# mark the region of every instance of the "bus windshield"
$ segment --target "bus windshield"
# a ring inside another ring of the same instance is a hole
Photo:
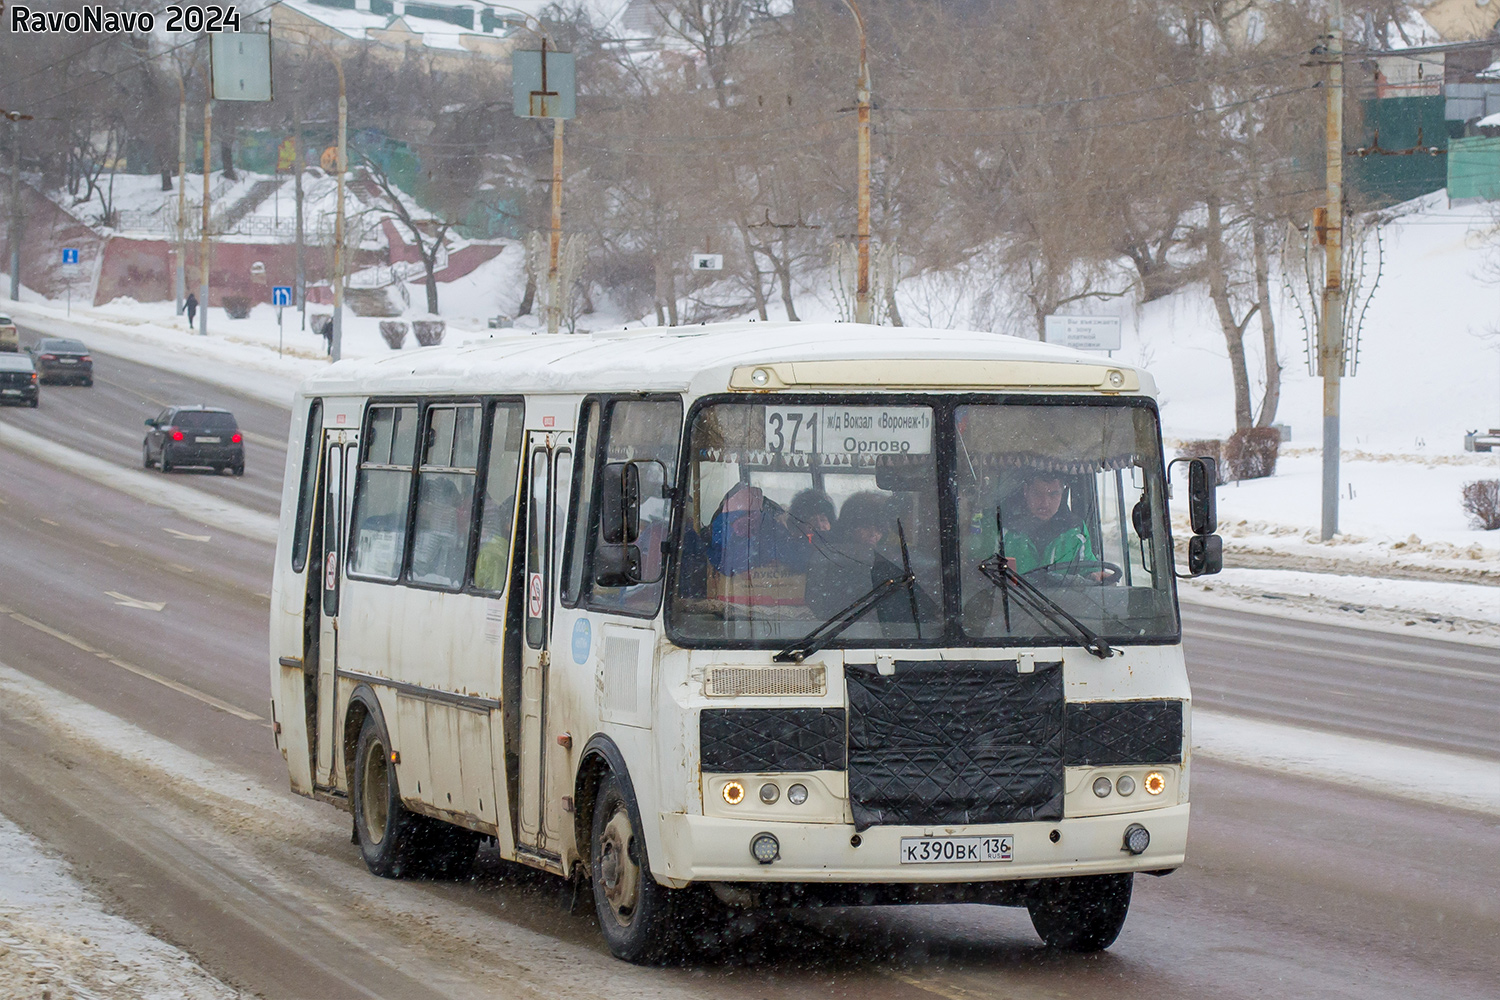
[[[826,396],[769,402],[713,402],[696,409],[687,437],[688,457],[667,622],[675,641],[687,646],[781,648],[835,618],[884,581],[903,579],[908,565],[915,583],[888,587],[884,598],[842,630],[831,647],[1076,644],[1076,637],[1025,601],[1016,601],[977,568],[996,555],[1080,623],[1112,642],[1174,639],[1177,634],[1156,416],[1150,407],[1099,400],[1019,403],[946,398]]]

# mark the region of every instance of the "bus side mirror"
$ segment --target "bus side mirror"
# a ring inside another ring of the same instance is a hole
[[[156,427],[156,422],[154,418],[148,418],[144,420],[144,426],[149,427]]]
[[[639,536],[640,520],[640,479],[636,462],[608,463],[604,466],[601,485],[600,526],[603,541],[612,547],[634,543]]]
[[[1216,499],[1217,471],[1217,459],[1204,457],[1189,460],[1189,509],[1191,526],[1195,535],[1211,535],[1217,530]]]
[[[1214,534],[1192,536],[1189,540],[1188,551],[1188,572],[1190,577],[1218,574],[1222,569],[1222,539]]]
[[[603,587],[622,587],[635,585],[643,582],[641,554],[639,547],[633,544],[600,544],[594,555],[594,572],[596,585]]]
[[[1188,495],[1189,517],[1193,533],[1188,546],[1188,577],[1218,574],[1222,569],[1222,539],[1214,533],[1217,527],[1216,493],[1217,481],[1217,460],[1209,457],[1174,460],[1170,465],[1182,462],[1188,465]]]

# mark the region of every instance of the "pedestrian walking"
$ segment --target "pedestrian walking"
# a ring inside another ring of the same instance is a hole
[[[189,293],[184,303],[185,309],[187,315],[189,328],[193,327],[198,306],[198,301],[193,293]]]

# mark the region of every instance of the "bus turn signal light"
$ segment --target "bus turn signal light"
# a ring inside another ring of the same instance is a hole
[[[1144,787],[1148,794],[1155,796],[1161,794],[1165,788],[1165,776],[1160,772],[1153,771],[1147,774],[1144,780]]]
[[[744,786],[739,781],[730,781],[725,783],[722,789],[722,795],[727,804],[732,805],[736,805],[743,801],[745,794]]]

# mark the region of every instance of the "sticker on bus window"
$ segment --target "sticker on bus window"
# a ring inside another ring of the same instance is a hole
[[[933,417],[931,408],[920,406],[769,406],[765,408],[765,440],[767,450],[783,454],[916,455],[930,455],[932,448]]]
[[[325,582],[325,590],[333,591],[337,586],[337,568],[338,560],[337,553],[330,551],[326,557]]]
[[[541,573],[530,573],[528,584],[528,616],[532,618],[541,618],[543,611],[543,581]]]

